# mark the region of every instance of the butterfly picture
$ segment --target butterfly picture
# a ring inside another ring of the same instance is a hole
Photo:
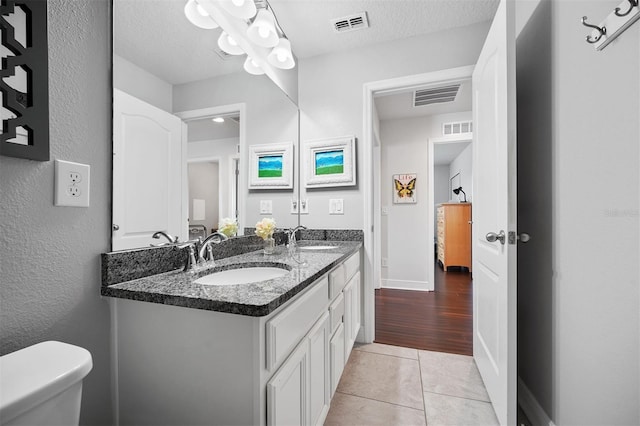
[[[397,175],[393,175],[394,187],[394,192],[393,203],[416,203],[415,191],[417,178],[416,174],[401,174]]]

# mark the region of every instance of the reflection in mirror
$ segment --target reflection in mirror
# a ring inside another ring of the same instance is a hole
[[[253,227],[262,217],[274,217],[280,229],[298,225],[298,215],[290,213],[292,200],[298,199],[298,108],[284,92],[265,75],[250,75],[243,70],[244,57],[224,55],[216,45],[221,29],[207,30],[195,27],[186,18],[183,11],[187,0],[113,0],[113,71],[114,103],[113,222],[112,249],[117,250],[149,246],[160,241],[150,238],[155,231],[163,231],[184,241],[213,232],[222,218],[237,218],[240,235],[244,227]],[[248,145],[292,143],[294,147],[294,189],[248,191]],[[261,201],[271,201],[271,212],[260,209]],[[298,79],[296,69],[287,71],[290,77]],[[212,122],[215,117],[224,117],[224,123]]]

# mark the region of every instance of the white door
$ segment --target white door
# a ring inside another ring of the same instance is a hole
[[[516,230],[516,126],[514,5],[511,0],[502,0],[497,11],[473,74],[473,120],[474,124],[473,189],[474,195],[473,218],[473,309],[474,357],[501,425],[516,424],[516,348],[516,302],[516,245],[509,242],[508,233]],[[488,233],[505,236],[491,242],[496,236],[487,238]]]
[[[118,250],[148,246],[152,243],[162,242],[151,238],[153,232],[160,231],[185,239],[187,226],[183,205],[183,181],[186,174],[186,164],[183,147],[182,123],[180,119],[169,113],[118,90],[114,90],[113,185],[113,221],[112,250]]]

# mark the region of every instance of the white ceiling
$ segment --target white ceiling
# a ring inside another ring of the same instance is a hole
[[[468,147],[471,142],[466,143],[458,143],[436,144],[434,146],[434,166],[446,166],[450,165],[453,160],[459,156],[462,151]]]
[[[489,20],[493,17],[499,0],[269,0],[279,22],[291,42],[294,53],[299,59],[339,51],[361,48],[368,45],[435,32]],[[225,62],[214,53],[220,29],[210,30],[199,29],[188,22],[182,11],[187,0],[114,0],[114,52],[172,84],[179,84],[203,79],[240,70],[244,57],[235,57]],[[338,34],[332,28],[330,20],[363,11],[367,12],[370,28]]]

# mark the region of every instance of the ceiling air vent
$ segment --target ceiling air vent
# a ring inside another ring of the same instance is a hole
[[[216,54],[221,60],[226,61],[230,59],[236,55],[233,55],[229,54],[222,50],[216,45],[213,49],[213,50]]]
[[[414,107],[422,106],[440,103],[451,102],[455,100],[457,94],[461,84],[457,84],[453,85],[419,90],[414,91]]]
[[[369,27],[369,25],[366,12],[360,12],[360,13],[332,20],[331,23],[333,27],[336,32],[341,33],[367,28]]]

